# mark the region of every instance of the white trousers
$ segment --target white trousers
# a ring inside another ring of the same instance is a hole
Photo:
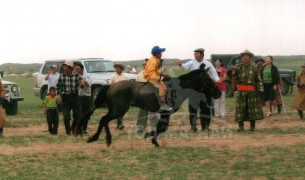
[[[216,117],[220,117],[224,118],[225,116],[226,111],[225,100],[226,92],[222,92],[222,94],[220,98],[214,100],[214,107],[215,115]]]

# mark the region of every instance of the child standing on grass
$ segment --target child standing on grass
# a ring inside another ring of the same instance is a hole
[[[44,112],[47,116],[48,128],[49,133],[53,135],[57,135],[58,130],[59,118],[57,107],[58,104],[61,104],[61,102],[59,98],[56,94],[56,88],[54,87],[50,87],[49,92],[49,94],[45,97],[44,102]]]

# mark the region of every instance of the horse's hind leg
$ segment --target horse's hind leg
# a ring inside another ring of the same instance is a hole
[[[97,132],[92,136],[88,138],[87,143],[90,143],[98,140],[101,132],[103,128],[102,123],[102,119],[104,118],[101,118],[98,128]]]
[[[107,116],[108,115],[104,116],[100,119],[100,121],[97,132],[92,136],[90,137],[89,138],[87,141],[89,143],[93,142],[98,140],[102,130],[104,126],[104,122],[103,122]]]
[[[109,122],[110,121],[106,122],[105,128],[106,134],[106,141],[108,148],[110,146],[112,142],[112,138],[109,127]]]

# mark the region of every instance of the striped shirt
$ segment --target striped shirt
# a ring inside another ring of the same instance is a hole
[[[79,83],[80,83],[81,78],[79,74],[72,72],[72,73],[69,77],[66,73],[60,74],[57,85],[57,94],[60,96],[64,94],[78,94]]]
[[[139,82],[147,82],[147,81],[144,77],[144,71],[141,71],[141,72],[137,74],[136,81]]]

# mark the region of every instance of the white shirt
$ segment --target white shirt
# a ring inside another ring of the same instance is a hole
[[[56,88],[60,74],[56,72],[55,74],[51,73],[49,74],[48,83],[48,93],[50,88],[51,87],[55,87]]]
[[[137,73],[135,72],[137,72],[135,67],[133,67],[130,72],[130,73],[135,74]]]
[[[121,81],[125,80],[129,80],[129,79],[124,73],[120,73],[122,74],[120,75],[116,73],[110,80],[109,84],[111,84]]]
[[[147,82],[147,81],[144,77],[144,71],[141,71],[141,72],[137,74],[136,81],[139,82]]]
[[[214,66],[213,65],[210,61],[206,60],[205,59],[199,62],[197,60],[193,59],[194,60],[191,60],[187,62],[182,64],[181,68],[185,70],[190,70],[190,71],[194,70],[199,69],[200,66],[203,62],[205,65],[205,69],[209,69],[208,72],[209,76],[215,81],[218,81],[219,79],[219,77]]]

